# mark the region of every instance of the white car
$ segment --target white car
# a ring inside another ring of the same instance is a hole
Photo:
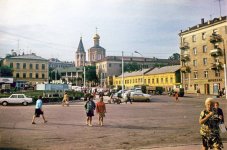
[[[4,106],[8,105],[9,104],[23,104],[25,106],[29,104],[30,103],[32,103],[32,98],[28,98],[23,94],[12,94],[10,97],[6,98],[0,98],[0,103]]]

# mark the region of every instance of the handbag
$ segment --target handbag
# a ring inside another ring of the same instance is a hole
[[[220,128],[221,133],[225,133],[226,132],[226,128],[224,123],[220,123],[219,126],[219,130]]]

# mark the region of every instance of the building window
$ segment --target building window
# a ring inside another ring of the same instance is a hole
[[[196,71],[193,73],[194,79],[197,79],[198,77],[198,72]]]
[[[195,60],[193,60],[193,66],[197,66],[197,61]]]
[[[13,63],[10,63],[10,68],[13,68]]]
[[[207,65],[207,58],[203,58],[203,64],[206,65]]]
[[[20,63],[16,63],[16,68],[19,69],[20,69]]]
[[[168,78],[167,79],[166,77],[165,82],[168,83]]]
[[[45,70],[45,64],[42,64],[42,70]]]
[[[26,78],[26,73],[23,73],[23,78]]]
[[[163,78],[161,78],[161,83],[163,83]]]
[[[19,78],[20,77],[18,72],[17,74],[16,72],[16,78]]]
[[[42,79],[46,78],[45,77],[45,74],[42,74]]]
[[[144,79],[144,83],[146,84],[146,79]]]
[[[193,48],[193,51],[194,55],[197,55],[197,48]]]
[[[39,64],[36,64],[36,69],[39,69]]]
[[[196,35],[193,35],[192,38],[192,42],[196,42]]]
[[[36,75],[36,79],[40,78],[39,77],[37,72]]]
[[[30,72],[29,77],[32,78],[32,73],[31,74]]]
[[[154,84],[154,79],[152,79],[152,84]]]
[[[204,78],[208,78],[208,71],[204,71]]]
[[[198,90],[198,84],[194,84],[194,90]]]
[[[111,64],[109,64],[109,67],[111,67]]]
[[[220,71],[219,70],[215,70],[215,77],[220,77]]]
[[[203,53],[206,53],[207,51],[207,46],[205,45],[203,45]]]
[[[171,76],[170,81],[170,83],[173,83],[173,78]]]
[[[159,80],[160,79],[156,78],[156,83],[159,84]]]
[[[29,68],[32,69],[33,69],[33,65],[31,63]]]
[[[23,69],[26,69],[26,63],[23,63]]]
[[[148,79],[148,84],[150,84],[150,79]]]
[[[202,33],[202,40],[205,40],[206,38],[206,33],[204,33],[206,32]]]

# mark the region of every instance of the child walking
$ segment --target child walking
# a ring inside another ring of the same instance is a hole
[[[36,102],[35,110],[35,114],[33,115],[32,124],[37,124],[35,122],[35,118],[40,116],[41,114],[44,121],[45,124],[47,122],[44,116],[44,113],[42,109],[42,96],[39,96],[37,101]]]
[[[103,97],[101,97],[99,102],[96,103],[96,112],[97,112],[99,116],[98,117],[99,121],[99,125],[103,126],[103,119],[105,116],[106,110],[105,103],[103,101]]]
[[[92,126],[92,118],[94,115],[94,111],[96,106],[93,100],[93,96],[90,96],[88,100],[87,101],[84,106],[85,106],[85,109],[87,116],[86,124],[89,126]]]

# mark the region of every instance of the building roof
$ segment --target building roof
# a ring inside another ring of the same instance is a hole
[[[8,57],[11,59],[26,59],[39,60],[43,60],[48,61],[48,60],[43,58],[39,56],[35,56],[37,55],[33,53],[32,54],[28,54],[20,55],[12,57]]]
[[[209,20],[206,22],[205,23],[203,18],[201,19],[201,23],[197,25],[190,27],[186,30],[180,32],[179,35],[192,31],[197,29],[212,25],[218,23],[220,23],[224,21],[227,21],[227,16],[223,16],[221,17],[212,19],[214,20]]]
[[[98,45],[96,45],[92,47],[91,46],[90,50],[94,49],[98,49],[105,50],[104,48]]]
[[[145,69],[131,72],[126,72],[124,73],[124,77],[137,76],[142,76],[144,72],[145,75],[148,71],[149,71],[153,69],[154,68],[147,68]],[[122,75],[121,75],[117,77],[122,77]]]
[[[83,45],[82,38],[81,36],[80,41],[76,52],[78,53],[83,52],[81,53],[85,53],[84,46]]]
[[[56,72],[54,71],[59,72],[83,72],[83,67],[67,67],[63,68],[57,68],[52,71]]]
[[[145,74],[147,75],[156,74],[171,73],[178,71],[181,67],[180,65],[175,65],[173,66],[166,66],[159,68],[157,68],[157,67],[150,71]]]

